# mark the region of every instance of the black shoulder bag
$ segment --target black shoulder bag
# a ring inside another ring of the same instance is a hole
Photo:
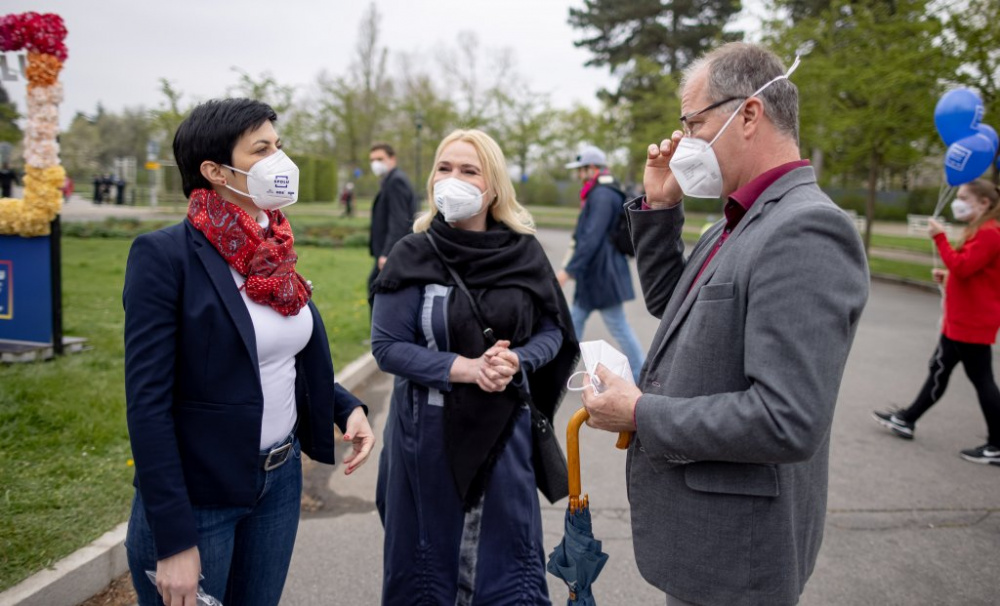
[[[521,397],[530,408],[532,427],[532,460],[536,481],[536,486],[552,504],[569,495],[567,461],[555,435],[551,421],[536,408],[529,392],[523,388],[518,388]],[[455,270],[447,262],[430,233],[425,232],[431,246],[457,286],[469,300],[472,311],[489,345],[496,344],[497,339],[492,329],[486,325],[475,299]]]

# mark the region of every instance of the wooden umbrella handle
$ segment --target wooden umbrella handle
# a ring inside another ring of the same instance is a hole
[[[586,408],[581,407],[572,417],[567,427],[567,450],[570,511],[575,512],[588,505],[588,498],[585,494],[581,498],[581,467],[579,441],[579,434],[581,426],[588,420],[590,416]],[[616,444],[617,449],[627,449],[631,439],[631,432],[620,432]]]

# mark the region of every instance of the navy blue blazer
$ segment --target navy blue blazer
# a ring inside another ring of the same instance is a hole
[[[387,174],[372,204],[369,247],[372,257],[388,256],[392,248],[398,240],[412,232],[414,217],[419,210],[419,201],[407,176],[400,169],[394,168]]]
[[[128,426],[136,471],[134,483],[140,492],[155,541],[158,560],[195,546],[198,541],[192,506],[247,506],[254,503],[263,407],[263,398],[253,323],[227,263],[204,236],[186,221],[136,238],[129,252],[123,294],[125,313],[125,376]],[[313,315],[314,329],[309,342],[296,358],[297,436],[304,452],[317,461],[334,464],[334,423],[343,430],[348,416],[361,402],[336,382],[324,325],[312,301],[307,310]]]
[[[624,195],[617,188],[600,183],[589,192],[584,206],[580,213],[573,237],[575,242],[573,254],[565,269],[576,281],[574,302],[587,311],[618,305],[635,297],[627,258],[616,249],[610,238],[611,231],[617,227],[618,219],[623,210]]]

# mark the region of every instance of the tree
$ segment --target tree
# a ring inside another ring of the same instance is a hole
[[[0,82],[0,142],[18,143],[23,138],[23,134],[18,126],[16,122],[20,117],[15,105],[11,102],[8,93]]]
[[[775,7],[787,10],[789,15],[793,22],[798,22],[808,18],[818,17],[822,13],[830,8],[832,0],[774,0]]]
[[[458,34],[455,48],[446,48],[438,50],[438,63],[450,88],[456,91],[459,124],[465,128],[480,128],[492,122],[500,111],[499,94],[513,75],[514,54],[510,48],[483,50],[475,32],[463,31]],[[483,81],[483,73],[492,74],[488,82]]]
[[[831,169],[842,174],[866,173],[867,189],[865,247],[869,248],[878,183],[887,168],[911,167],[937,144],[932,119],[933,109],[941,89],[941,76],[951,71],[952,61],[943,54],[938,43],[942,33],[942,22],[928,11],[928,0],[903,0],[864,2],[836,0],[817,17],[804,19],[796,24],[778,28],[773,41],[781,54],[790,56],[807,40],[816,45],[793,77],[800,94],[802,146],[822,149]]]
[[[520,183],[524,183],[537,159],[550,149],[556,138],[556,131],[554,127],[555,112],[551,107],[547,95],[531,90],[529,86],[519,79],[513,79],[504,90],[497,92],[499,108],[499,119],[492,130],[495,137],[504,151],[508,161],[517,167]],[[525,198],[523,185],[520,198]]]
[[[161,92],[164,98],[160,108],[149,113],[151,123],[149,130],[149,137],[161,143],[160,158],[172,157],[172,142],[177,129],[193,108],[182,106],[181,100],[184,94],[173,87],[171,82],[164,78],[160,78],[160,84]]]
[[[597,95],[606,108],[614,108],[617,123],[622,127],[618,144],[628,146],[630,157],[626,180],[636,179],[645,158],[647,145],[667,137],[676,127],[672,120],[679,115],[678,85],[682,71],[698,57],[717,44],[742,38],[742,33],[722,31],[732,17],[741,10],[741,0],[636,0],[628,3],[615,0],[584,0],[583,8],[569,10],[569,24],[583,31],[586,37],[573,43],[578,47],[588,48],[593,55],[586,65],[607,67],[621,76],[617,91],[602,91]]]
[[[317,103],[317,110],[323,114],[320,118],[320,122],[331,129],[340,163],[352,169],[366,164],[368,150],[381,134],[384,121],[391,108],[393,93],[393,86],[386,67],[388,50],[380,45],[379,38],[381,16],[373,2],[365,14],[359,27],[359,38],[355,48],[355,58],[346,77],[336,77],[323,73],[318,78],[320,97]]]
[[[1000,3],[995,0],[969,0],[965,8],[953,4],[951,13],[947,14],[945,26],[950,53],[961,64],[954,74],[946,76],[949,81],[978,90],[986,108],[984,121],[988,123],[1000,119],[1000,31],[996,25],[1000,20]],[[991,173],[994,181],[998,183],[998,170],[995,162]]]
[[[585,32],[586,37],[574,43],[577,47],[586,47],[593,55],[586,65],[595,66],[609,66],[612,70],[630,63],[638,57],[643,57],[665,66],[667,73],[675,74],[717,42],[742,38],[738,32],[724,33],[723,28],[741,8],[741,0],[633,0],[629,2],[618,0],[585,0],[583,9],[571,8],[569,12],[569,25]]]
[[[423,187],[431,167],[437,144],[456,127],[459,121],[456,104],[439,84],[441,80],[421,68],[423,62],[420,56],[412,53],[402,53],[397,56],[394,87],[398,94],[386,123],[387,131],[393,133],[393,142],[397,151],[397,159],[404,171],[411,175],[418,195],[423,196]]]

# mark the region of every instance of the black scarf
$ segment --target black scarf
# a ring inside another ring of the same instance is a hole
[[[562,345],[555,359],[528,375],[529,390],[518,389],[513,382],[501,393],[485,393],[476,384],[453,384],[451,391],[445,394],[444,432],[451,470],[459,492],[467,508],[475,505],[484,493],[489,474],[500,455],[529,392],[535,407],[552,420],[565,392],[566,382],[574,370],[579,356],[579,346],[574,333],[567,304],[548,259],[536,238],[516,233],[490,218],[485,233],[452,228],[438,215],[429,228],[443,256],[465,283],[478,304],[481,314],[498,339],[511,341],[511,349],[526,344],[544,316],[554,318],[562,333]],[[395,245],[389,260],[373,286],[374,293],[391,292],[413,285],[438,284],[456,286],[424,233],[409,234]],[[468,298],[455,286],[448,300],[449,351],[470,358],[478,358],[490,347],[472,311]]]

